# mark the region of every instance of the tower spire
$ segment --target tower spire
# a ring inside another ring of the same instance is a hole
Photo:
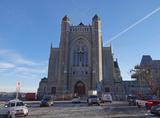
[[[66,14],[62,19],[62,21],[66,21],[69,22],[70,20]]]
[[[52,51],[52,43],[51,41],[50,50],[50,57],[51,59]]]
[[[100,20],[100,18],[96,13],[92,19],[92,21],[96,21]]]
[[[51,44],[50,48],[52,49],[52,41]]]

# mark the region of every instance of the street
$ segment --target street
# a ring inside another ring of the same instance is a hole
[[[54,106],[50,107],[39,107],[35,105],[29,107],[29,116],[28,114],[27,118],[158,118],[158,116],[155,116],[151,114],[143,108],[140,108],[140,109],[135,106],[129,106],[127,102],[120,102],[106,103],[100,105],[102,106],[95,106],[97,105],[92,106],[88,106],[87,103],[73,104],[69,102],[57,102],[59,103],[55,103]]]

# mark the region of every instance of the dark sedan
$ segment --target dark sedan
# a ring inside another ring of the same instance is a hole
[[[160,115],[160,104],[157,105],[152,107],[151,109],[151,113],[156,115]]]
[[[41,99],[40,107],[47,106],[48,106],[48,107],[53,105],[54,101],[53,97],[51,96],[44,96],[42,100]]]

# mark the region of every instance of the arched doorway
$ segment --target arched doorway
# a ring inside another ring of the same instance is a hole
[[[83,82],[79,81],[75,84],[74,93],[79,96],[84,96],[85,94],[85,84]]]

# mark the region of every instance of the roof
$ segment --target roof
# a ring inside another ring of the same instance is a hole
[[[49,79],[45,77],[41,79],[41,82],[47,82],[48,80]]]
[[[95,16],[91,19],[94,20],[100,20],[100,18],[96,13]]]
[[[119,68],[118,63],[117,61],[114,61],[114,66],[115,68]]]
[[[8,101],[10,102],[23,102],[21,100],[17,99],[13,99],[13,100]]]
[[[65,21],[69,21],[69,18],[66,16],[68,15],[64,16],[62,20]]]
[[[84,26],[84,25],[81,21],[79,25],[80,26]]]
[[[143,55],[141,61],[140,66],[145,66],[151,63],[152,59],[150,55]]]

